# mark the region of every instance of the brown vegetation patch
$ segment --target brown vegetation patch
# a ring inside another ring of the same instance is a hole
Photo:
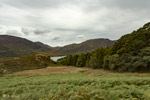
[[[19,72],[13,73],[16,75],[41,75],[54,74],[58,74],[69,73],[73,73],[85,71],[85,69],[75,67],[67,66],[68,67],[64,66],[60,66],[58,67],[49,67],[41,69],[29,70],[27,70]]]
[[[150,74],[148,73],[119,73],[105,70],[99,69],[83,68],[74,67],[70,66],[59,66],[57,67],[49,67],[41,69],[29,70],[27,70],[19,72],[14,73],[14,75],[41,75],[56,74],[60,74],[71,73],[84,72],[88,74],[103,75],[126,75],[131,76],[146,77],[150,77]]]

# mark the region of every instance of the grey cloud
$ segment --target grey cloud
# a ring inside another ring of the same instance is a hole
[[[0,12],[6,12],[0,14],[0,24],[3,25],[9,26],[28,27],[32,29],[37,29],[35,30],[31,30],[27,28],[22,28],[21,31],[26,35],[22,35],[29,39],[34,40],[36,39],[45,43],[48,43],[53,46],[71,43],[76,42],[80,42],[83,40],[93,38],[104,38],[117,39],[121,36],[125,34],[129,33],[137,29],[150,20],[149,15],[150,8],[149,3],[150,5],[150,0],[0,0],[0,8]],[[8,30],[7,34],[15,34],[19,37],[18,29],[17,31],[8,29],[5,30]],[[82,40],[78,38],[84,37]],[[57,39],[59,41],[53,41]],[[47,36],[43,36],[43,34],[46,35]],[[61,36],[56,35],[62,35]]]
[[[84,4],[86,8],[90,10],[91,9],[95,9],[103,7],[111,7],[128,8],[135,8],[144,9],[142,8],[146,9],[150,8],[149,3],[150,5],[150,1],[148,0],[88,0],[84,1],[80,0],[4,0],[0,1],[4,4],[5,4],[19,8],[29,8],[33,9],[34,8],[38,9],[47,8],[53,8],[53,7],[57,8],[57,7],[66,3],[69,4],[77,5],[81,7],[82,7]],[[1,3],[0,5],[2,5]]]
[[[4,4],[9,4],[7,5],[13,6],[19,8],[34,8],[32,7],[37,8],[38,8],[50,6],[48,2],[48,0],[31,0],[33,1],[29,0],[14,0],[16,1],[8,0],[2,0]]]
[[[20,36],[21,35],[18,31],[14,30],[9,30],[5,33],[8,35]]]
[[[150,0],[86,0],[91,2],[86,2],[84,7],[83,7],[85,11],[89,12],[93,11],[97,11],[101,9],[102,8],[116,8],[121,9],[136,10],[147,10],[149,9],[150,11],[150,5],[149,7],[150,1]]]
[[[38,29],[33,31],[35,33],[33,34],[39,35],[41,35],[52,32],[49,30],[41,30]]]
[[[0,4],[0,8],[1,7],[4,5]]]
[[[63,31],[72,31],[72,29],[62,28],[54,28],[54,30]]]
[[[51,39],[53,40],[60,40],[61,37],[60,36],[56,36]]]
[[[88,28],[73,28],[75,29],[71,28],[54,28],[54,30],[65,32],[70,32],[68,31],[72,32],[85,33],[89,33],[93,32],[91,28],[90,29]]]
[[[150,8],[149,3],[150,5],[150,1],[148,0],[99,0],[99,3],[102,3],[100,4],[107,7],[111,7],[126,8],[131,8],[129,9],[134,8],[138,8],[142,9],[140,8],[145,9]]]
[[[150,0],[112,0],[116,2],[115,3],[114,5],[119,7],[122,8],[130,8],[143,9],[149,9],[150,8],[149,3],[150,5]]]
[[[54,28],[54,30],[63,31],[85,31],[85,29],[78,29],[66,28]]]
[[[7,5],[13,6],[19,8],[32,8],[30,9],[34,8],[38,9],[43,8],[56,7],[54,8],[58,7],[58,6],[63,4],[67,2],[72,2],[70,3],[74,2],[73,3],[77,0],[3,0],[1,1],[5,4],[9,4]]]
[[[25,35],[29,35],[31,32],[32,31],[26,28],[21,28],[21,30]]]

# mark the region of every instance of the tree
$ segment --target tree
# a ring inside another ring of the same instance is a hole
[[[78,58],[76,64],[77,67],[84,67],[86,62],[86,58],[85,54],[81,54]]]

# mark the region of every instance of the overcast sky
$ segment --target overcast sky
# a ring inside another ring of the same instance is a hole
[[[138,29],[140,27],[144,24],[150,21],[150,0],[0,0],[0,34],[5,34],[17,36],[22,37],[29,39],[33,41],[40,41],[47,44],[51,46],[60,46],[72,43],[78,43],[88,39],[97,38],[108,38],[112,40],[118,39],[125,34],[130,33],[134,30]]]

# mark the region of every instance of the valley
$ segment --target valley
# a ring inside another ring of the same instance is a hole
[[[0,100],[150,100],[150,16],[150,0],[0,0],[0,76]]]

